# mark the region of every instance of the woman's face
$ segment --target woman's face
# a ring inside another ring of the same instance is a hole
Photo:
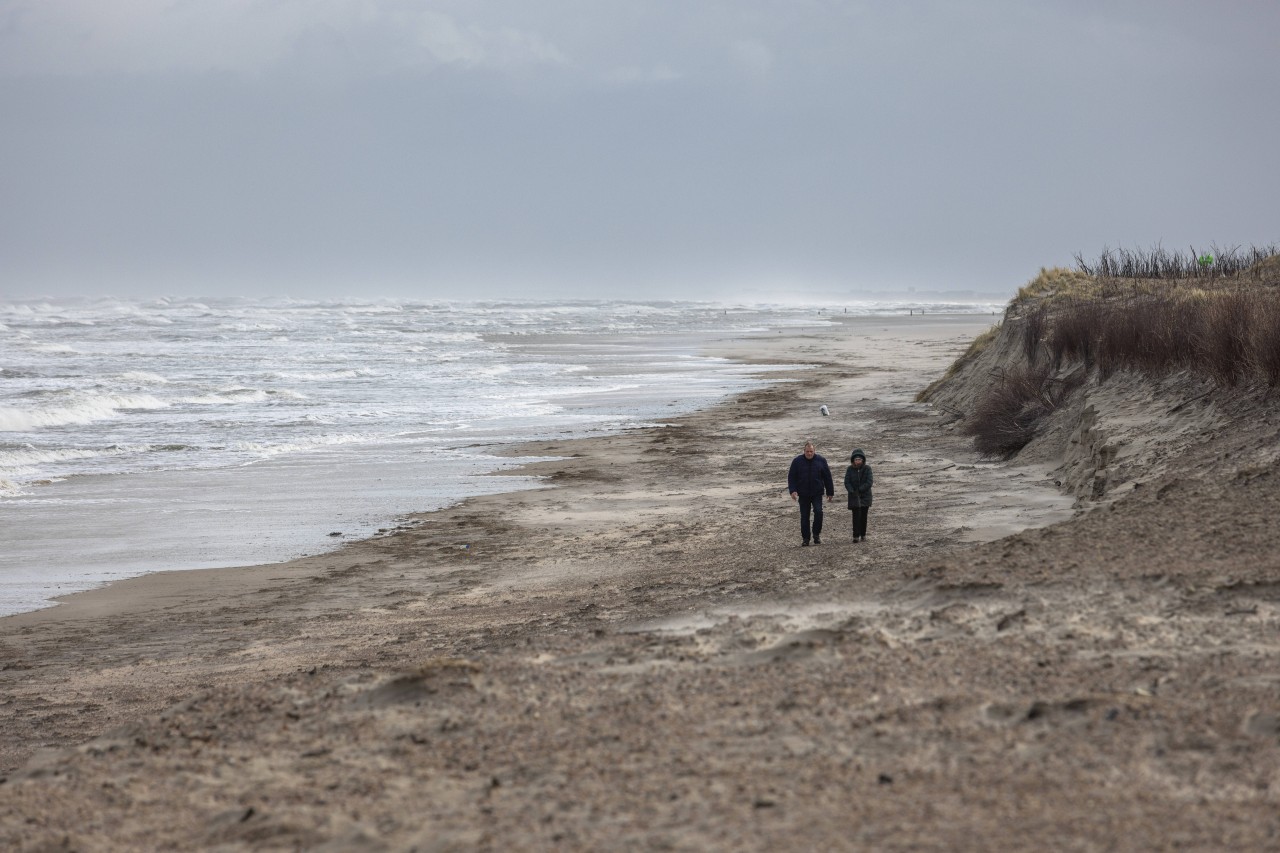
[[[861,457],[853,457],[852,464],[856,467],[861,467],[865,460]]]

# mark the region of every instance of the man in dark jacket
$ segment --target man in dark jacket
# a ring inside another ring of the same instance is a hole
[[[825,491],[827,502],[834,496],[834,484],[828,464],[824,458],[816,453],[812,442],[806,442],[803,447],[803,453],[795,458],[791,464],[788,476],[788,489],[793,499],[798,501],[801,519],[802,546],[810,545],[810,510],[813,514],[812,537],[814,544],[821,544],[820,535],[823,523],[822,495]]]
[[[872,503],[872,495],[873,477],[871,468],[866,462],[866,457],[862,450],[858,449],[852,452],[849,467],[845,470],[844,485],[848,493],[848,507],[853,512],[852,525],[852,538],[854,542],[865,541],[869,509]]]

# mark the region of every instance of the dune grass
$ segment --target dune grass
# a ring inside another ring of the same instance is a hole
[[[1097,370],[1102,379],[1119,370],[1133,370],[1158,378],[1183,369],[1229,386],[1256,380],[1273,389],[1280,384],[1280,294],[1250,289],[1204,291],[1189,290],[1122,300],[1071,299],[1053,310],[1044,339],[1052,368],[1076,361]]]
[[[1271,248],[1215,255],[1216,273],[1211,276],[1157,252],[1142,256],[1114,256],[1097,266],[1112,276],[1093,275],[1091,266],[1081,263],[1081,269],[1045,268],[1019,291],[1006,313],[1004,328],[1019,336],[1020,364],[999,367],[965,419],[965,429],[983,455],[1008,459],[1033,439],[1042,420],[1062,405],[1088,375],[1102,381],[1119,371],[1133,371],[1156,379],[1182,370],[1224,386],[1257,384],[1270,390],[1280,387],[1280,288],[1280,256]],[[968,352],[947,371],[950,377],[971,357]],[[1157,273],[1155,277],[1124,277],[1129,272]],[[979,352],[991,343],[989,338],[970,350]],[[1002,328],[996,326],[985,335],[991,338]]]
[[[1096,294],[1099,285],[1096,278],[1081,271],[1060,267],[1046,268],[1042,267],[1038,275],[1018,290],[1014,303],[1057,297],[1072,297]]]
[[[962,428],[964,433],[973,437],[975,449],[984,457],[1011,458],[1034,438],[1042,421],[1063,405],[1084,378],[1079,372],[1060,379],[1054,376],[1047,363],[1020,365],[998,373],[997,378],[979,398]]]
[[[1239,246],[1221,247],[1214,244],[1207,249],[1198,250],[1190,246],[1188,254],[1167,250],[1158,244],[1146,250],[1104,247],[1097,260],[1087,262],[1080,253],[1076,253],[1075,258],[1079,272],[1098,280],[1115,279],[1179,280],[1246,276],[1257,279],[1269,269],[1262,263],[1280,253],[1279,245],[1251,246],[1246,250]]]

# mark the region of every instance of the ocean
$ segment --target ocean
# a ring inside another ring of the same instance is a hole
[[[991,305],[850,304],[843,307],[736,306],[686,302],[486,302],[300,301],[273,299],[168,299],[137,301],[101,298],[0,303],[0,616],[50,606],[52,597],[153,571],[270,563],[324,551],[393,526],[406,514],[441,508],[472,495],[539,486],[533,477],[488,476],[526,461],[497,454],[499,448],[527,440],[577,437],[652,426],[764,383],[778,366],[737,364],[702,353],[707,340],[833,322],[833,313],[904,313],[908,307],[987,312]]]

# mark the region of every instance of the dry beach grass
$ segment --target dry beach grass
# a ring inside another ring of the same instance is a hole
[[[565,459],[531,466],[552,488],[479,498],[335,553],[277,566],[151,576],[75,597],[54,610],[0,620],[4,723],[0,731],[0,843],[10,849],[669,849],[1273,849],[1280,841],[1280,545],[1275,404],[1245,388],[1221,389],[1192,401],[1188,388],[1123,376],[1071,410],[1080,420],[1031,442],[1025,464],[983,462],[939,406],[912,401],[990,321],[985,317],[853,319],[824,330],[719,343],[720,354],[798,366],[785,380],[657,429],[521,449]],[[847,543],[848,511],[832,504],[823,546],[802,549],[784,486],[786,462],[810,436],[839,472],[853,445],[868,450],[878,481],[868,542]],[[974,365],[1019,346],[1010,330],[952,376],[957,387],[982,383]]]

